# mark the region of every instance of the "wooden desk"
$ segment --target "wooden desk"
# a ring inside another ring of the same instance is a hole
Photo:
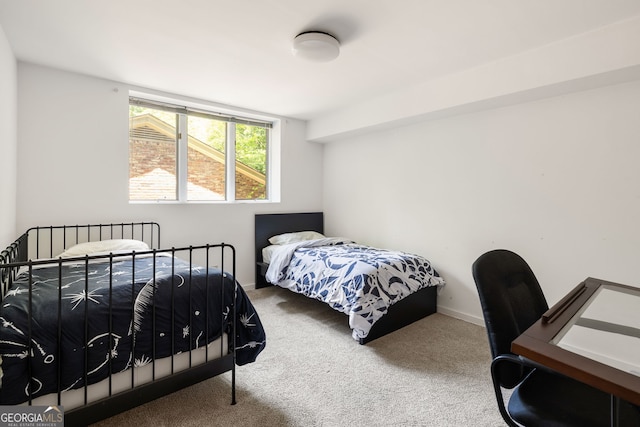
[[[640,406],[640,288],[627,286],[592,278],[588,278],[544,314],[543,317],[512,342],[511,348],[513,352],[546,367],[602,390],[618,398]]]

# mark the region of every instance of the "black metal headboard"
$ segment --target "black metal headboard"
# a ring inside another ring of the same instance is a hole
[[[29,229],[5,249],[0,252],[0,296],[4,296],[12,282],[17,275],[21,267],[30,265],[32,261],[44,258],[50,259],[56,257],[59,253],[73,245],[85,242],[112,239],[135,239],[143,241],[153,249],[160,249],[160,227],[158,223],[152,222],[134,222],[132,223],[98,224],[33,227]]]
[[[268,240],[272,236],[289,232],[310,231],[315,231],[320,233],[324,233],[323,212],[306,212],[304,213],[261,214],[255,214],[255,260],[256,264],[262,262],[262,249],[270,244]]]
[[[155,222],[132,222],[126,223],[91,224],[33,227],[26,231],[27,239],[24,243],[28,246],[28,257],[34,259],[56,257],[58,253],[78,243],[111,239],[134,239],[146,242],[151,249],[160,249],[160,225]]]

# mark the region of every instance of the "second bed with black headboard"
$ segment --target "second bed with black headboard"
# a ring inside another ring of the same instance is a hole
[[[347,239],[324,237],[324,221],[322,212],[259,214],[255,216],[255,239],[256,287],[261,288],[275,284],[311,298],[315,298],[348,315],[354,338],[362,345],[436,312],[438,289],[444,286],[444,281],[428,260],[421,256],[398,251],[384,250],[361,245]]]

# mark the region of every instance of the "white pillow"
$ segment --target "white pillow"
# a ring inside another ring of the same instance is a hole
[[[320,239],[326,237],[322,234],[314,231],[303,231],[299,232],[287,233],[274,236],[268,239],[271,244],[286,244],[310,240]]]
[[[282,246],[278,245],[271,245],[264,247],[262,250],[262,257],[263,263],[265,263],[269,264],[271,261],[271,259],[274,252],[282,248]]]
[[[66,258],[90,255],[97,255],[113,253],[119,253],[135,251],[148,251],[150,249],[147,243],[138,240],[130,239],[112,239],[110,240],[106,240],[82,243],[72,246],[59,255],[58,257]]]

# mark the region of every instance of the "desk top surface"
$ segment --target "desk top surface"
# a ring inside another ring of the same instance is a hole
[[[572,290],[565,298],[555,305],[538,321],[512,343],[512,351],[516,353],[564,374],[618,396],[640,406],[640,288],[589,278]]]
[[[630,373],[640,376],[640,289],[635,290],[602,284],[596,291],[551,342],[567,350]]]

